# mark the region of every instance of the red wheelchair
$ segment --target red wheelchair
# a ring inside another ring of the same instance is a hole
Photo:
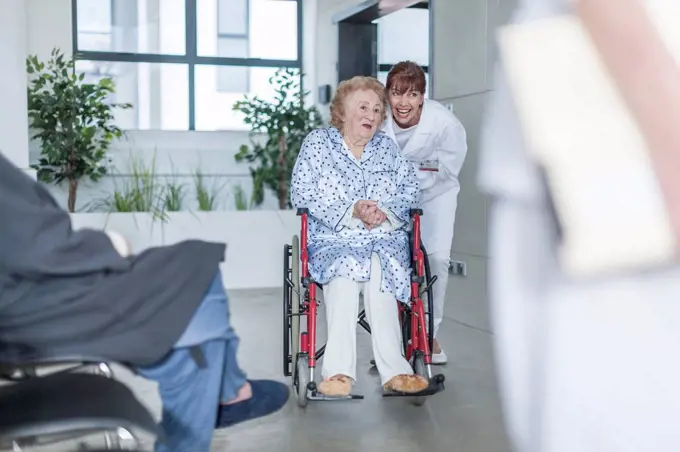
[[[294,234],[291,245],[284,245],[283,300],[283,367],[284,375],[292,378],[293,385],[296,390],[298,406],[305,407],[308,401],[355,399],[363,399],[362,395],[351,395],[339,398],[326,396],[318,392],[315,380],[316,363],[325,353],[325,344],[317,349],[317,309],[320,304],[316,294],[323,288],[311,278],[308,269],[309,256],[307,249],[309,210],[304,208],[296,210],[301,219],[300,236]],[[437,278],[431,276],[427,255],[420,236],[421,209],[412,209],[410,213],[411,221],[411,230],[409,238],[411,253],[411,295],[408,303],[398,303],[404,350],[404,355],[411,365],[415,373],[429,379],[429,388],[417,393],[384,392],[382,397],[409,397],[416,406],[422,405],[428,397],[444,390],[445,375],[432,375],[431,352],[433,345],[433,338],[428,332],[433,330],[432,288]],[[358,323],[370,334],[371,330],[363,310],[358,316]]]

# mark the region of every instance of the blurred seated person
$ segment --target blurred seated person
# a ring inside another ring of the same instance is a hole
[[[339,397],[349,395],[356,378],[356,329],[360,295],[363,294],[365,309],[372,332],[372,344],[376,363],[384,390],[414,393],[427,388],[428,380],[415,374],[404,357],[397,301],[408,302],[410,295],[410,255],[408,230],[410,223],[410,209],[418,207],[419,189],[414,168],[402,158],[394,141],[378,130],[386,115],[386,100],[384,86],[375,78],[359,76],[340,83],[331,105],[331,127],[314,130],[305,138],[293,171],[291,193],[293,207],[309,209],[309,235],[310,271],[312,278],[323,286],[328,328],[328,337],[322,369],[322,381],[317,388],[322,394]]]
[[[156,451],[209,452],[214,428],[226,427],[275,412],[287,402],[289,392],[286,386],[272,381],[249,381],[237,362],[238,336],[230,324],[228,302],[219,268],[225,253],[225,244],[190,241],[151,249],[131,256],[129,244],[122,236],[89,229],[73,230],[69,214],[59,207],[45,188],[18,169],[0,153],[0,362],[12,362],[81,357],[126,364],[143,376],[158,383],[163,412],[161,425],[167,436],[166,444],[156,444]]]

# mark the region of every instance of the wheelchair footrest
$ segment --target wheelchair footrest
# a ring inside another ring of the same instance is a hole
[[[347,396],[339,397],[333,397],[324,395],[318,392],[315,392],[310,395],[307,398],[312,401],[333,401],[356,400],[360,400],[364,399],[364,395],[359,395],[351,394]]]
[[[443,375],[436,375],[430,379],[428,388],[427,388],[422,391],[414,393],[399,392],[393,391],[387,391],[383,393],[383,397],[412,397],[431,396],[436,394],[445,390],[444,381]]]

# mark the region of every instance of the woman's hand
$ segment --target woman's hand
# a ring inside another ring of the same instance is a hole
[[[387,219],[386,215],[377,207],[377,202],[370,200],[359,200],[355,205],[353,215],[358,218],[363,222],[367,229],[371,229],[380,225]]]

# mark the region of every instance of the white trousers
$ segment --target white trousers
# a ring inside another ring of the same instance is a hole
[[[450,253],[445,251],[428,254],[428,260],[432,276],[437,276],[437,280],[433,285],[433,306],[434,328],[433,335],[435,339],[444,315],[444,310],[445,298],[449,275],[449,263]]]
[[[323,287],[328,329],[328,336],[322,370],[322,377],[327,378],[337,375],[347,375],[356,381],[356,332],[360,297],[363,293],[366,315],[371,328],[371,335],[374,357],[383,385],[395,376],[403,374],[413,374],[413,370],[403,355],[402,337],[398,313],[398,306],[394,295],[380,291],[382,275],[379,257],[374,253],[371,260],[370,282],[356,282],[348,278],[336,277]]]

